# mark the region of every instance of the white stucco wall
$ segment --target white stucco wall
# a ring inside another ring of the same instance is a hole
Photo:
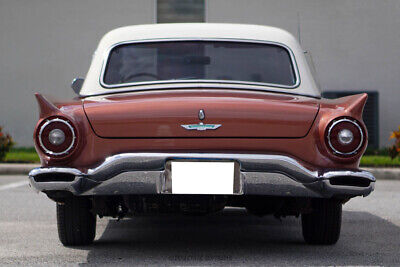
[[[33,128],[37,119],[37,107],[33,95],[35,91],[67,98],[75,96],[68,85],[75,76],[85,76],[90,63],[91,56],[103,34],[114,28],[127,25],[156,22],[156,11],[155,0],[27,0],[0,0],[0,124],[15,137],[18,146],[31,146]],[[360,90],[380,92],[380,145],[385,146],[391,143],[388,139],[390,131],[396,129],[400,122],[400,0],[395,0],[216,0],[206,0],[206,22],[222,22],[249,23],[276,26],[286,29],[297,36],[300,21],[302,47],[312,53],[323,90]]]
[[[322,90],[336,90],[340,91],[353,90],[379,91],[380,103],[380,146],[386,146],[392,142],[388,139],[391,131],[397,129],[400,122],[400,0],[282,0],[278,1],[272,0],[208,0],[206,8],[206,22],[227,22],[261,24],[275,26],[283,28],[298,36],[298,22],[300,22],[300,32],[302,47],[312,53]]]
[[[33,93],[37,91],[59,97],[71,98],[75,95],[70,87],[70,83],[75,76],[85,76],[90,64],[92,55],[101,37],[108,31],[121,26],[155,22],[155,1],[151,0],[67,0],[0,0],[0,123],[15,139],[18,146],[33,146],[32,133],[38,117],[37,105]]]

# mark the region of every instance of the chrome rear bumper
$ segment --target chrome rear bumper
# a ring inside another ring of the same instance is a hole
[[[365,171],[343,170],[329,170],[311,171],[304,167],[297,161],[287,156],[275,155],[241,154],[186,153],[127,153],[113,156],[108,158],[99,166],[84,173],[76,169],[56,167],[33,169],[29,174],[30,185],[38,191],[68,191],[76,195],[113,195],[136,194],[167,194],[171,192],[171,184],[168,180],[168,171],[165,167],[167,162],[171,160],[183,160],[234,161],[238,162],[240,167],[239,186],[234,194],[309,197],[326,197],[339,196],[343,197],[366,196],[373,191],[375,179],[371,173]]]

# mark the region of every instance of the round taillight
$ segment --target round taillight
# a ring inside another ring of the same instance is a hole
[[[355,154],[359,151],[362,146],[364,142],[364,134],[362,129],[359,123],[355,120],[348,118],[341,118],[331,122],[327,129],[326,139],[329,146],[332,151],[336,154],[343,156],[350,156]]]
[[[68,119],[56,117],[45,120],[39,128],[37,139],[40,146],[45,153],[52,156],[66,156],[72,152],[76,144],[76,131],[72,124]]]

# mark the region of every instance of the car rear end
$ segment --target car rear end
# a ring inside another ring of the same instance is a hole
[[[332,100],[324,100],[302,88],[313,83],[301,53],[292,46],[268,41],[182,38],[178,40],[152,40],[117,43],[109,48],[101,66],[92,66],[84,86],[102,86],[101,91],[69,102],[50,101],[40,94],[36,95],[40,109],[40,118],[34,133],[35,144],[43,166],[30,172],[29,176],[31,185],[58,203],[58,219],[65,224],[59,225],[61,242],[68,245],[91,243],[96,215],[122,218],[143,213],[181,212],[192,214],[205,214],[221,210],[227,206],[245,207],[248,211],[257,215],[273,214],[278,217],[302,214],[303,232],[306,241],[310,243],[332,244],[337,241],[340,231],[341,204],[356,196],[366,196],[373,190],[375,179],[370,173],[358,169],[359,160],[367,145],[367,133],[362,118],[362,112],[367,96],[363,94]],[[74,222],[77,229],[87,228],[84,236],[78,236],[70,227]],[[67,218],[67,214],[84,218],[84,225]],[[327,219],[333,222],[332,227],[325,223]],[[94,83],[93,74],[100,75]]]
[[[90,215],[121,217],[144,213],[182,212],[192,214],[205,214],[218,211],[227,206],[245,207],[251,212],[258,215],[273,214],[277,217],[312,213],[313,207],[323,201],[336,202],[336,208],[354,196],[367,196],[373,189],[375,179],[371,174],[357,168],[359,159],[366,145],[365,126],[350,113],[359,110],[358,106],[352,106],[347,114],[336,106],[346,106],[360,99],[366,99],[363,95],[342,99],[332,103],[306,97],[207,89],[201,90],[157,91],[86,98],[80,103],[57,107],[38,94],[43,106],[52,106],[39,122],[35,134],[36,145],[42,160],[42,167],[31,171],[30,180],[32,186],[60,204],[66,201],[90,201]],[[352,139],[347,132],[340,140],[351,143],[345,146],[338,140],[342,130],[351,131]],[[60,137],[59,131],[63,132],[66,137]],[[56,142],[63,142],[60,148]],[[331,238],[328,243],[337,242]]]

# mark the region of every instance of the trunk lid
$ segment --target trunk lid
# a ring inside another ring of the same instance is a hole
[[[307,135],[318,112],[319,106],[318,100],[307,97],[273,93],[230,90],[222,90],[198,89],[196,90],[179,90],[147,91],[91,97],[84,99],[84,110],[93,129],[98,136],[106,138],[186,138],[215,137],[236,138],[243,137],[266,138],[298,138]],[[204,110],[204,120],[199,120],[199,110]],[[204,130],[204,128],[215,128],[220,125],[217,129]]]

